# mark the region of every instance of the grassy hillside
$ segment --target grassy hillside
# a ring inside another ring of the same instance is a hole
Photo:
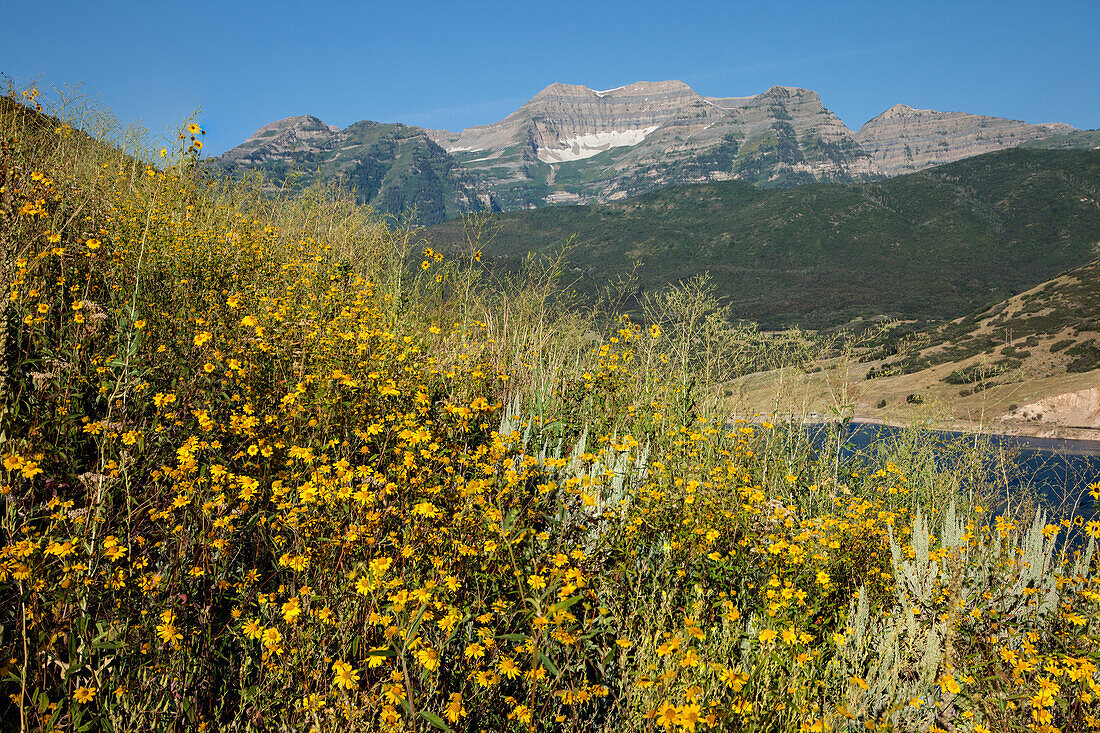
[[[972,441],[945,460],[918,431],[868,458],[819,457],[804,433],[760,419],[734,422],[715,408],[723,386],[711,379],[710,359],[731,343],[731,326],[701,293],[680,288],[662,296],[666,321],[640,324],[623,316],[602,336],[577,312],[557,309],[552,284],[535,276],[489,287],[476,269],[414,244],[338,190],[313,188],[300,197],[274,199],[255,187],[195,178],[197,128],[162,160],[90,140],[18,104],[0,106],[0,250],[5,266],[0,405],[0,718],[7,729],[35,731],[633,731],[1084,730],[1100,717],[1100,613],[1095,546],[1059,543],[1070,531],[1100,537],[1100,525],[1026,511],[1026,500],[991,519],[1005,488],[981,470],[990,456]]]
[[[610,280],[634,270],[642,293],[708,270],[736,316],[774,328],[793,324],[817,328],[875,316],[930,320],[955,317],[1004,298],[1095,257],[1100,232],[1100,152],[1015,150],[992,153],[914,174],[865,185],[824,183],[768,192],[737,181],[669,189],[610,205],[567,207],[494,215],[495,238],[484,243],[484,254],[507,268],[531,251],[544,252],[573,241],[566,260],[579,289],[591,293]],[[463,221],[452,221],[425,231],[432,245],[450,249],[465,239]]]
[[[1100,424],[1095,392],[1100,391],[1100,260],[1095,260],[994,305],[949,322],[924,327],[912,321],[891,323],[857,346],[846,360],[832,354],[817,362],[820,372],[793,375],[790,368],[743,375],[731,385],[731,407],[740,412],[776,409],[776,396],[785,382],[781,411],[803,415],[813,412],[828,414],[836,405],[837,384],[845,384],[849,409],[858,417],[900,421],[932,419],[944,427],[1095,439]]]
[[[1061,397],[1100,386],[1100,260],[1095,260],[981,311],[932,328],[914,330],[905,323],[885,333],[883,343],[870,349],[861,359],[867,365],[868,397],[897,404],[900,395],[921,394],[924,401],[936,400],[952,405],[952,413],[959,419],[975,419],[976,415],[1011,427],[1014,422],[1038,428],[1086,426],[1094,417],[1088,404],[1067,411],[1041,409],[1029,407],[1046,400],[1073,402],[1073,397]]]
[[[912,371],[946,362],[959,363],[977,355],[991,356],[999,352],[1011,358],[1042,344],[1045,351],[1059,362],[1062,371],[1082,372],[1100,368],[1100,351],[1093,334],[1100,334],[1100,259],[1064,273],[1025,292],[975,313],[939,326],[915,333],[904,327],[894,330],[888,344],[873,351],[873,355],[883,355],[895,349],[900,352],[895,360],[883,365],[882,371]]]

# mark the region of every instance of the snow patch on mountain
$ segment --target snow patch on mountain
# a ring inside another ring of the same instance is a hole
[[[655,125],[645,128],[617,131],[613,130],[579,135],[559,140],[560,148],[541,147],[537,153],[538,159],[550,164],[579,160],[592,157],[611,148],[637,145],[659,126]]]

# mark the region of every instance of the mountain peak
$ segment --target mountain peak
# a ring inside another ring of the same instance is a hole
[[[243,159],[260,161],[294,152],[315,151],[321,148],[340,132],[338,127],[326,125],[323,121],[313,115],[298,115],[281,119],[260,127],[241,144],[216,157],[223,163],[231,164]]]
[[[765,97],[788,98],[794,97],[803,98],[820,99],[818,93],[812,90],[796,87],[778,85],[774,85],[759,96]]]
[[[686,93],[695,94],[694,89],[677,79],[657,82],[640,81],[604,90],[596,90],[584,85],[570,84],[559,82],[552,83],[532,97],[531,102],[550,98],[571,97],[624,97],[679,93]]]
[[[889,119],[901,117],[936,114],[936,110],[914,108],[905,104],[898,104],[894,105],[873,119]]]
[[[312,115],[295,115],[272,122],[259,128],[249,139],[261,137],[270,137],[272,133],[280,134],[290,130],[311,132],[326,131],[335,133],[339,131],[339,127],[326,125],[322,120]]]
[[[679,80],[668,80],[659,82],[639,81],[604,92],[601,94],[613,94],[620,96],[647,94],[680,93],[686,92],[695,93],[691,87]]]
[[[545,87],[532,97],[530,101],[533,101],[549,97],[553,97],[565,95],[574,96],[585,96],[595,93],[591,89],[586,86],[582,85],[569,84],[560,82],[554,82]]]
[[[897,175],[1000,149],[1015,147],[1027,141],[1071,131],[1072,127],[1060,124],[1030,124],[1017,120],[958,112],[914,108],[903,104],[896,104],[867,122],[855,134],[855,140],[873,157],[880,172],[887,175]]]

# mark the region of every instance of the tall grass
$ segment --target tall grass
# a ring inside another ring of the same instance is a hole
[[[6,275],[0,574],[1,717],[20,730],[670,730],[1080,730],[1097,722],[1094,544],[1073,553],[1055,539],[1067,528],[1040,513],[991,515],[973,451],[947,466],[933,457],[918,435],[863,458],[843,460],[815,449],[804,430],[721,412],[727,380],[752,369],[806,361],[807,336],[781,342],[731,321],[704,282],[687,283],[647,299],[640,319],[570,309],[553,261],[536,262],[511,279],[481,268],[475,239],[466,253],[432,252],[409,229],[384,222],[338,188],[317,186],[298,196],[272,195],[261,180],[208,180],[197,165],[202,130],[186,127],[172,146],[119,145],[28,109],[29,95],[0,105]]]

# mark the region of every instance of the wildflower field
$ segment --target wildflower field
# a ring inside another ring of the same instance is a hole
[[[983,485],[974,454],[937,464],[919,437],[859,463],[813,449],[803,431],[759,419],[735,422],[722,409],[722,379],[746,343],[697,289],[676,286],[654,300],[644,322],[611,313],[600,319],[570,307],[551,270],[537,267],[505,280],[485,273],[477,250],[439,254],[331,187],[281,198],[253,180],[210,180],[200,172],[202,129],[190,123],[173,146],[148,148],[80,105],[44,114],[33,90],[0,99],[0,280],[4,322],[0,394],[0,725],[4,730],[765,731],[1081,731],[1100,727],[1100,589],[1095,581],[1098,522],[1058,518],[1035,508],[992,513],[995,488]]]

